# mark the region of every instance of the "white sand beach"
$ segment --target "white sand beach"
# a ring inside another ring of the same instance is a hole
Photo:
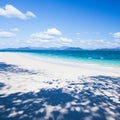
[[[4,85],[1,90],[0,88],[0,94],[4,95],[1,97],[6,97],[12,94],[20,93],[21,94],[30,92],[37,93],[41,90],[43,89],[47,90],[58,89],[62,89],[63,92],[68,94],[78,100],[80,99],[80,98],[79,92],[88,90],[95,94],[94,95],[94,96],[98,96],[102,95],[118,104],[120,104],[118,92],[116,91],[119,87],[120,68],[114,67],[104,66],[96,64],[80,63],[71,62],[67,62],[62,60],[42,57],[40,58],[25,54],[19,53],[11,53],[7,52],[2,53],[1,51],[0,56],[0,63],[7,66],[0,70],[0,83],[3,83]],[[74,110],[80,112],[81,108],[77,101],[74,100],[65,104],[66,108],[62,109],[62,106],[51,106],[44,102],[44,106],[47,112],[45,117],[47,117],[44,119],[48,119],[51,117],[51,113],[55,110],[62,111],[60,112],[66,114],[68,113],[67,109],[69,108],[74,111]],[[106,107],[107,115],[106,114],[106,119],[111,120],[109,119],[114,120],[114,118],[119,116],[119,114],[114,112],[113,110],[117,109],[117,106],[115,106],[111,104],[111,107]],[[102,102],[100,103],[102,104],[91,106],[92,107],[86,109],[86,113],[87,112],[93,111],[91,112],[97,115],[96,111],[102,106],[103,108],[107,105],[109,104]],[[86,99],[86,100],[80,103],[81,104],[85,105],[85,106],[92,102],[90,101],[92,100]],[[11,113],[8,117],[19,115],[20,114],[16,112],[15,114]],[[116,84],[113,84],[112,80],[116,81]],[[99,88],[94,88],[96,84]],[[4,108],[4,104],[3,106],[0,106],[0,108]],[[44,111],[42,107],[41,111]]]

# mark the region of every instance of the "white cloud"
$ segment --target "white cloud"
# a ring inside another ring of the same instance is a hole
[[[17,18],[25,20],[26,19],[30,18],[34,18],[37,16],[35,14],[29,11],[28,11],[25,13],[23,13],[19,10],[13,6],[9,4],[7,4],[4,8],[0,8],[0,15],[8,18]]]
[[[79,47],[87,49],[91,49],[104,48],[113,48],[120,47],[120,43],[118,39],[117,40],[113,40],[101,39],[83,39],[85,40],[81,39],[80,39],[78,44],[79,46]]]
[[[55,37],[48,34],[41,32],[38,33],[34,33],[30,35],[31,38],[38,39],[53,39]]]
[[[68,43],[72,42],[72,39],[62,37],[59,39],[63,42],[67,42]]]
[[[63,34],[59,31],[59,30],[55,28],[50,28],[52,29],[48,29],[46,33],[49,34],[54,35],[58,35],[58,36]]]
[[[5,31],[0,31],[0,38],[11,38],[16,36],[17,35],[11,32]]]
[[[117,32],[113,34],[113,37],[119,39],[120,37],[120,32]]]
[[[58,30],[56,28],[53,28],[49,29],[47,31],[34,33],[29,36],[34,39],[39,39],[43,40],[48,39],[46,40],[51,39],[52,39],[56,37],[57,36],[59,36],[63,34]]]
[[[116,43],[120,43],[120,39],[116,39],[114,40]]]
[[[64,43],[64,45],[67,44],[65,45],[71,44],[72,40],[72,39],[67,38],[60,36],[62,35],[61,31],[57,30],[59,29],[53,28],[51,28],[47,30],[46,31],[34,33],[30,35],[31,40],[30,38],[28,41],[29,45],[35,44],[33,45],[40,44],[38,45],[45,43],[45,45],[50,46],[52,46],[53,44],[53,46],[57,44],[63,45]]]
[[[36,15],[30,11],[27,11],[26,16],[27,17],[31,17],[36,18]]]
[[[14,32],[19,32],[19,28],[11,28],[10,30]]]

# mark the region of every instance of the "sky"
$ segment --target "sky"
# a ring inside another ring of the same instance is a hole
[[[120,47],[120,0],[0,0],[0,48],[7,48],[30,47],[59,47],[66,46],[75,47],[79,47],[87,49],[106,48],[113,48]]]

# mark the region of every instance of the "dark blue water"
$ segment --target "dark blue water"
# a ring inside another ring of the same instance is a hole
[[[99,63],[111,65],[120,66],[120,51],[118,50],[114,51],[116,50],[21,50],[17,51],[15,50],[10,52],[17,52],[28,53],[33,55],[42,56],[57,58],[59,58],[69,60],[76,60],[82,62],[80,61],[85,61],[91,63]]]

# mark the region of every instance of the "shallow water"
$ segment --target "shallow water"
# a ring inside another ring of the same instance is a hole
[[[40,56],[53,58],[57,59],[61,59],[67,61],[83,62],[100,64],[111,66],[118,67],[120,67],[120,51],[110,50],[18,50],[20,51],[16,50],[12,50],[14,51],[5,51],[8,52],[20,52],[29,54],[34,55],[38,57]]]

